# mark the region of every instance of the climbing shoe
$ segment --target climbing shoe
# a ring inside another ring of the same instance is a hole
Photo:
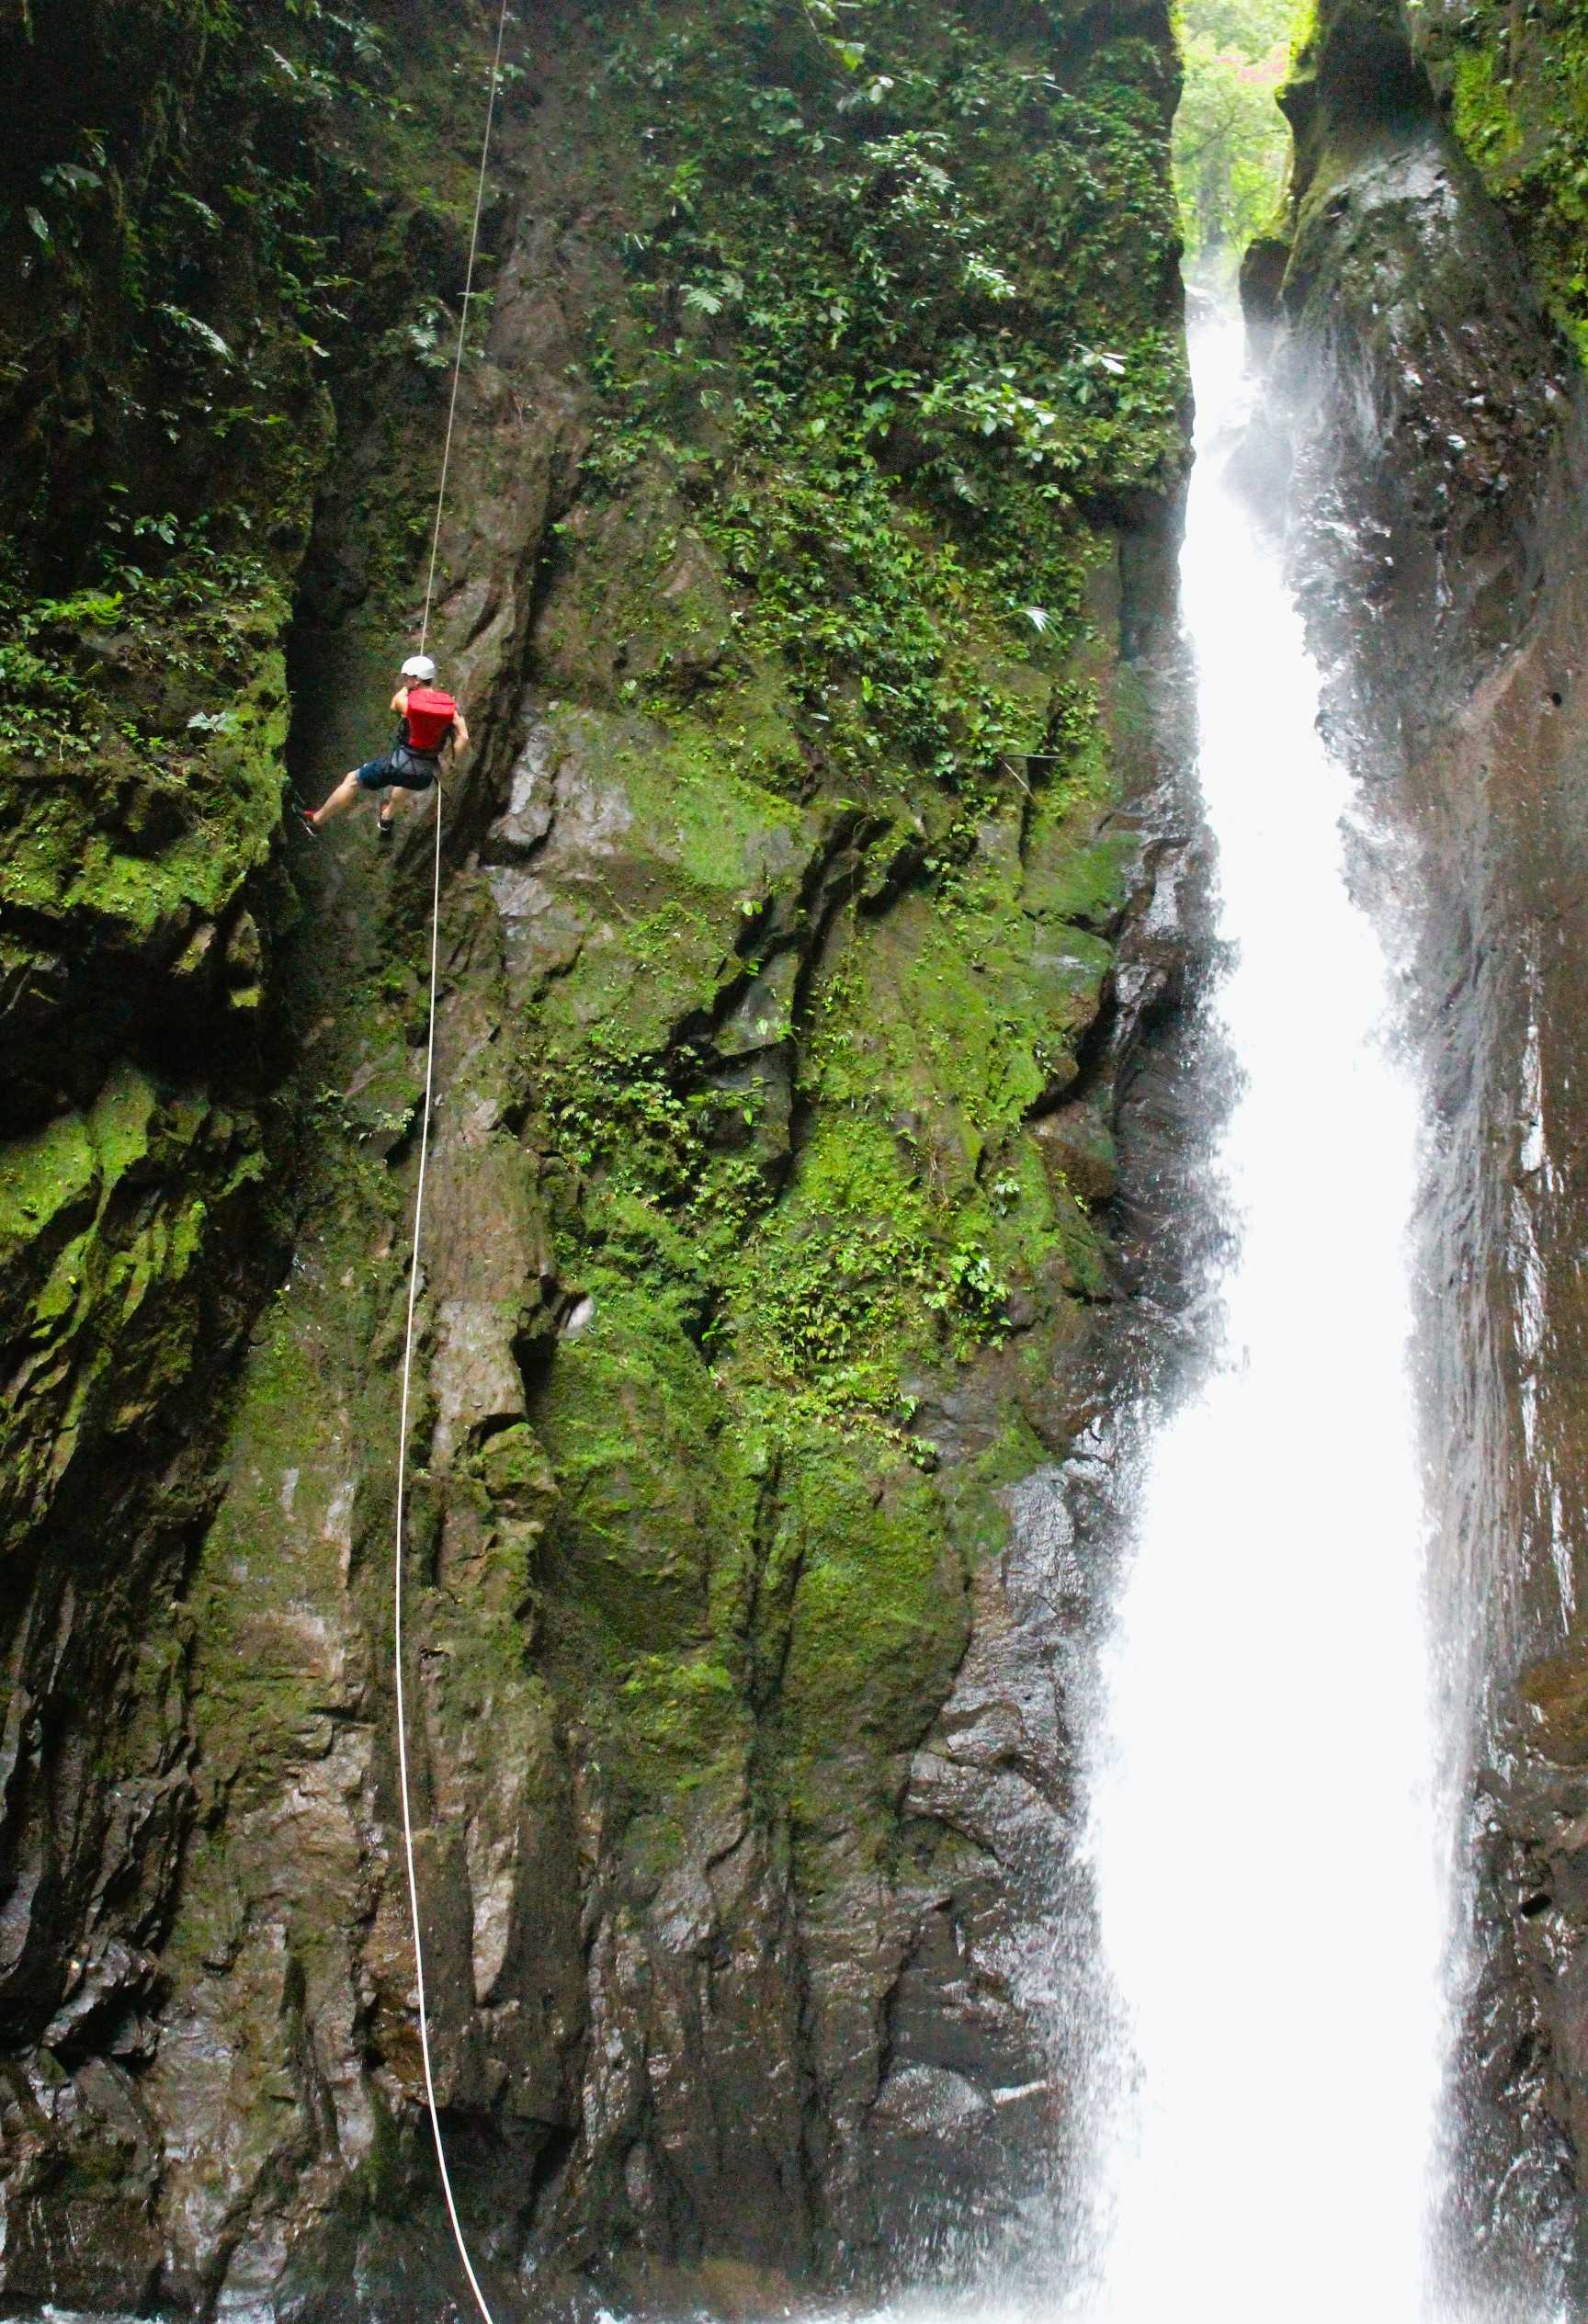
[[[392,821],[385,815],[379,815],[377,822],[377,829],[380,838],[384,841],[390,841],[392,835]]]
[[[300,802],[295,802],[293,811],[296,820],[310,837],[318,840],[321,834],[310,811]]]

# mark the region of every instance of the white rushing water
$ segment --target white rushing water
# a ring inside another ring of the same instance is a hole
[[[1425,2244],[1445,2044],[1446,1859],[1436,1827],[1422,1484],[1408,1365],[1409,1255],[1418,1135],[1416,1089],[1382,1037],[1390,986],[1380,942],[1349,893],[1341,823],[1351,788],[1317,733],[1319,679],[1277,563],[1222,476],[1224,438],[1241,394],[1239,331],[1205,329],[1195,349],[1199,444],[1181,575],[1197,675],[1202,792],[1218,852],[1220,935],[1231,952],[1212,1011],[1244,1082],[1218,1154],[1231,1242],[1218,1294],[1224,1338],[1204,1383],[1150,1444],[1104,1678],[1106,1729],[1093,1783],[1091,1846],[1106,1960],[1129,2050],[1098,2166],[1106,2226],[1095,2314],[1107,2324],[1162,2324],[1204,2315],[1224,2324],[1412,2324],[1429,2307]]]

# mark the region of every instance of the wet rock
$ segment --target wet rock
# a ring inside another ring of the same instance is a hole
[[[1579,1642],[1568,1653],[1532,1665],[1523,1676],[1520,1690],[1531,1748],[1541,1759],[1564,1767],[1588,1766],[1588,1644]]]
[[[917,2135],[936,2141],[967,2138],[983,2127],[992,2114],[991,2103],[970,2080],[949,2069],[917,2064],[899,2068],[886,2078],[873,2110],[873,2123],[884,2137]]]
[[[7,2297],[312,2318],[447,2315],[458,2290],[428,2153],[394,1725],[392,1572],[404,1560],[408,1772],[437,2082],[468,2223],[503,2316],[653,2303],[746,2314],[921,2262],[942,2224],[1005,2223],[1059,2137],[1066,2089],[1034,1959],[1072,1818],[1061,1636],[1070,1618],[1074,1536],[1037,1504],[1079,1400],[1064,1364],[1107,1266],[1100,1236],[1052,1202],[1031,1122],[1110,1113],[1177,944],[1136,814],[1103,815],[1110,752],[1133,801],[1151,787],[1154,719],[1122,664],[1162,628],[1174,516],[1140,479],[1075,557],[1092,628],[1064,665],[976,638],[955,723],[1007,693],[1030,743],[1098,692],[1083,764],[1035,749],[1000,802],[972,806],[913,741],[873,767],[829,751],[834,712],[866,731],[853,670],[827,706],[797,657],[746,636],[753,593],[707,518],[727,440],[712,382],[612,490],[607,327],[630,314],[608,186],[588,203],[564,181],[589,131],[590,27],[539,64],[547,110],[504,148],[511,184],[486,349],[464,369],[431,629],[478,739],[446,791],[436,1087],[412,1343],[406,1262],[421,1121],[431,825],[417,820],[383,857],[350,821],[288,901],[252,856],[279,802],[253,792],[238,853],[127,935],[51,923],[17,978],[29,1128],[44,1125],[8,1278],[27,1440],[10,1476],[28,1528],[6,1727],[0,1987],[18,2094],[8,2129]],[[438,416],[402,308],[378,359],[336,380],[339,430],[293,636],[301,750],[319,774],[383,724],[414,445]],[[869,1292],[940,1295],[920,1336],[923,1441],[859,1366],[824,1412],[823,1301]],[[1171,92],[1167,17],[1077,9],[1054,63],[1081,76],[1094,34],[1156,108]],[[403,281],[451,279],[450,215],[428,198],[394,216],[384,261]],[[724,1264],[796,1221],[757,1298],[725,1296]],[[739,1371],[754,1333],[808,1328],[816,1350]],[[1115,975],[1117,940],[1157,917],[1151,969]],[[920,525],[920,558],[947,557],[959,510]],[[57,1058],[79,1005],[106,1044]],[[999,1240],[1030,1278],[1002,1288],[982,1244]],[[198,1405],[215,1431],[192,1447],[172,1417]],[[852,1210],[854,1253],[812,1265]],[[154,800],[126,810],[159,862]],[[159,1057],[101,1071],[147,1033]],[[691,363],[729,341],[687,326]],[[1049,1230],[1074,1249],[1025,1266]],[[1174,325],[1167,261],[1152,324]],[[796,1211],[800,1170],[830,1178]]]
[[[1582,381],[1543,310],[1546,284],[1485,190],[1446,116],[1450,21],[1325,0],[1298,90],[1301,167],[1275,378],[1317,523],[1292,529],[1291,552],[1329,687],[1330,732],[1365,779],[1357,877],[1388,913],[1407,913],[1414,1022],[1439,1134],[1421,1214],[1425,1398],[1448,1452],[1435,1496],[1435,1530],[1453,1549],[1436,1575],[1435,1604],[1458,1709],[1450,1743],[1474,1795],[1481,1842],[1471,1982],[1458,2075],[1464,2150],[1445,2226],[1473,2281],[1548,2300],[1579,2298],[1582,2266],[1581,2010],[1570,1960],[1581,1913],[1574,1863],[1580,1687],[1575,1635],[1582,1443],[1577,1414],[1581,1219],[1573,1157],[1582,1140],[1574,1071],[1560,1032],[1583,1007],[1579,948],[1561,935],[1563,895],[1577,885],[1588,757],[1550,726],[1551,673],[1578,654],[1588,628],[1575,538],[1587,482]],[[1361,61],[1399,44],[1382,92],[1366,86]],[[1487,37],[1475,12],[1461,43]]]
[[[1114,1138],[1106,1121],[1086,1105],[1067,1106],[1039,1121],[1035,1134],[1046,1162],[1058,1177],[1061,1190],[1084,1204],[1106,1202],[1114,1196],[1118,1179]]]
[[[507,811],[492,823],[487,835],[485,861],[511,863],[530,858],[551,830],[554,818],[551,798],[554,783],[549,730],[539,726],[532,731],[512,771]]]

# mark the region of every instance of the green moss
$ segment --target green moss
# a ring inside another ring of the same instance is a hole
[[[0,1235],[6,1268],[9,1269],[21,1253],[62,1218],[82,1216],[85,1204],[91,1205],[98,1182],[97,1157],[85,1119],[71,1113],[31,1137],[10,1142],[5,1149],[5,1170],[0,1174]]]
[[[532,659],[559,788],[545,885],[561,944],[516,978],[498,1022],[481,1003],[487,947],[458,943],[460,1081],[557,1209],[561,1287],[595,1306],[551,1352],[518,1342],[531,1412],[416,1473],[409,1516],[425,1711],[453,1739],[500,1729],[528,1759],[570,1732],[609,1854],[652,1880],[720,1807],[792,1820],[809,1888],[828,1846],[881,1865],[894,1842],[904,1767],[952,1683],[968,1631],[970,1576],[1005,1537],[1001,1490],[1041,1452],[1015,1419],[1015,1294],[1035,1377],[1100,1275],[1097,1238],[1033,1142],[1032,1116],[1068,1085],[1105,977],[1128,843],[1096,833],[1115,786],[1105,536],[1124,496],[1172,485],[1183,458],[1164,59],[1136,40],[1002,44],[981,17],[876,0],[858,81],[799,0],[743,0],[732,28],[671,4],[631,11],[598,86],[601,134],[568,163],[560,201],[598,190],[623,266],[590,281],[582,391],[602,405],[592,457],[560,539]],[[400,1326],[398,1178],[377,1159],[410,1122],[412,976],[378,973],[368,914],[303,1091],[301,1261],[249,1355],[224,1498],[190,1590],[199,1791],[217,1837],[195,1853],[180,1946],[224,1954],[258,1900],[241,1826],[321,1751],[386,1666],[387,1469]],[[231,640],[215,605],[127,594],[103,641],[152,662],[183,633],[191,665],[142,729],[102,746],[138,796],[131,824],[89,782],[38,787],[10,862],[32,909],[144,943],[232,905],[276,818],[281,713],[278,601],[267,587]],[[194,1294],[249,1131],[199,1172],[176,1148],[210,1134],[166,1108],[145,1128],[109,1107],[85,1167],[122,1205],[116,1312],[167,1320]],[[394,313],[371,371],[390,406],[328,479],[327,530],[384,607],[401,605],[412,547],[398,476],[414,381]],[[391,148],[402,196],[373,244],[386,266],[410,227],[433,255],[456,219],[456,172],[425,202],[406,129]],[[994,1448],[975,1462],[912,1440],[914,1410],[963,1371]],[[168,1331],[119,1397],[178,1392],[184,1337]],[[51,1319],[76,1311],[72,1196],[61,1198]],[[299,539],[317,453],[272,475],[287,537]],[[74,663],[38,625],[28,638],[41,704]],[[71,732],[100,735],[112,681],[74,696]],[[366,1610],[368,1658],[344,1668],[349,1595]],[[177,963],[202,974],[204,928]]]
[[[6,1258],[0,1323],[23,1355],[6,1412],[4,1511],[7,1523],[40,1522],[69,1479],[85,1475],[106,1437],[169,1446],[183,1408],[176,1400],[216,1321],[208,1297],[214,1252],[228,1247],[262,1166],[253,1121],[193,1101],[167,1102],[143,1072],[125,1063],[113,1071],[87,1115],[65,1114],[46,1130],[4,1150],[10,1216],[0,1213],[0,1254]]]
[[[731,1279],[737,1297],[732,1373],[740,1394],[769,1426],[787,1426],[788,1415],[896,1414],[907,1366],[926,1359],[936,1339],[928,1299],[948,1307],[956,1288],[941,1264],[937,1219],[893,1134],[882,1124],[822,1116],[789,1191],[743,1252]]]
[[[351,1287],[365,1275],[363,1241],[333,1235],[312,1275],[335,1297],[310,1301],[285,1289],[262,1319],[248,1362],[234,1424],[226,1493],[190,1591],[197,1690],[203,1706],[204,1785],[209,1793],[237,1786],[242,1803],[269,1797],[282,1766],[312,1743],[339,1698],[339,1672],[325,1660],[324,1643],[337,1634],[343,1608],[343,1565],[353,1523],[353,1479],[348,1461],[349,1398],[360,1342],[371,1330],[370,1302]]]
[[[561,1500],[548,1569],[567,1612],[567,1627],[548,1646],[555,1665],[577,1686],[620,1684],[663,1636],[679,1654],[706,1648],[712,1635],[711,1576],[720,1559],[732,1559],[749,1528],[745,1485],[721,1444],[722,1420],[707,1367],[683,1330],[678,1306],[647,1284],[630,1285],[616,1272],[596,1277],[596,1314],[590,1330],[561,1352],[533,1420],[550,1457]]]
[[[587,878],[567,901],[580,915],[582,940],[574,962],[546,993],[542,1020],[545,1036],[577,1076],[591,1036],[611,1056],[632,1059],[664,1046],[673,1026],[736,970],[735,945],[744,927],[740,907],[763,897],[774,867],[789,859],[800,818],[788,803],[744,777],[715,738],[687,721],[669,731],[587,710],[552,720],[550,746],[572,761],[579,783],[599,796],[603,837]]]
[[[1452,119],[1458,134],[1469,153],[1492,168],[1503,165],[1517,153],[1525,137],[1508,90],[1498,85],[1493,57],[1480,50],[1461,54],[1457,60],[1452,86]]]
[[[1553,317],[1588,360],[1588,174],[1582,162],[1588,132],[1588,12],[1579,0],[1542,0],[1542,5],[1520,12],[1503,0],[1430,0],[1411,17],[1413,37],[1450,108],[1452,125],[1490,190],[1509,214]]]
[[[278,596],[266,613],[229,610],[218,618],[227,641],[223,671],[186,681],[177,701],[197,706],[224,683],[225,711],[193,709],[194,717],[221,721],[210,730],[181,724],[147,732],[121,717],[110,722],[106,705],[86,689],[79,707],[84,727],[0,737],[15,754],[6,811],[0,817],[0,901],[71,932],[71,940],[143,952],[198,914],[211,921],[224,914],[248,874],[266,859],[280,825],[280,749],[286,731],[286,691],[276,630],[285,608]],[[171,615],[142,617],[124,633],[137,644],[119,684],[162,666],[172,652]],[[67,763],[61,753],[73,739],[80,747]]]
[[[819,1436],[788,1456],[781,1476],[779,1554],[797,1570],[777,1718],[778,1768],[793,1810],[796,1840],[841,1838],[862,1851],[885,1846],[901,1777],[899,1758],[918,1744],[947,1692],[969,1635],[967,1567],[947,1527],[937,1486],[902,1460],[876,1468],[834,1458]]]
[[[114,1071],[97,1096],[88,1117],[89,1130],[108,1183],[112,1183],[149,1155],[157,1098],[152,1083],[144,1074],[128,1064]]]
[[[949,910],[925,897],[907,897],[882,924],[860,927],[815,1001],[812,1092],[837,1106],[865,1105],[921,1116],[935,1144],[955,1149],[958,1177],[974,1171],[989,1143],[1021,1122],[1046,1093],[1073,1077],[1067,1038],[1095,1013],[1107,947],[1037,906],[1015,859],[1003,861],[985,845]]]
[[[747,1740],[739,1672],[708,1657],[680,1660],[673,1651],[641,1657],[621,1683],[612,1706],[615,1740],[626,1757],[637,1754],[648,1793],[660,1794],[669,1804],[724,1773],[732,1779],[742,1764]]]
[[[644,836],[646,848],[691,886],[718,904],[723,895],[753,893],[766,856],[775,850],[778,833],[795,829],[798,819],[788,805],[722,765],[706,737],[675,732],[657,748],[625,751],[610,769],[618,789]]]

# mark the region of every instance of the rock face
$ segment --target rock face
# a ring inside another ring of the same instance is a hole
[[[1463,1973],[1472,2007],[1458,2073],[1466,2146],[1451,2202],[1449,2261],[1458,2278],[1581,2296],[1583,2024],[1580,1999],[1582,1775],[1573,1706],[1588,1487],[1582,1438],[1583,1176],[1575,1042],[1586,994],[1578,902],[1588,752],[1573,708],[1587,633],[1581,543],[1584,490],[1583,392],[1560,281],[1547,262],[1569,213],[1522,204],[1514,227],[1492,197],[1522,198],[1473,123],[1473,91],[1491,73],[1501,11],[1415,10],[1339,0],[1322,8],[1287,93],[1299,153],[1290,237],[1258,253],[1247,278],[1283,402],[1257,470],[1271,492],[1294,467],[1292,549],[1322,652],[1336,671],[1330,713],[1365,782],[1361,879],[1410,935],[1406,979],[1436,1122],[1423,1224],[1425,1403],[1440,1461],[1435,1532],[1453,1776],[1486,1852]],[[1543,11],[1509,11],[1507,107],[1541,122],[1574,64],[1534,40]]]
[[[437,1060],[406,1519],[414,1795],[438,2083],[464,2206],[504,2314],[602,2297],[732,2308],[786,2289],[875,2284],[992,2238],[1054,2182],[1070,2090],[1039,1937],[1072,1816],[1065,1653],[1088,1591],[1054,1480],[1080,1502],[1122,1272],[1109,1243],[1117,1116],[1180,973],[1174,742],[1161,703],[1184,390],[1166,138],[1175,73],[1159,0],[967,13],[884,0],[856,42],[822,8],[754,0],[740,7],[539,11],[513,61],[486,213],[489,306],[471,336],[431,633],[477,741],[446,791]],[[239,39],[222,11],[181,9],[157,87],[41,115],[6,167],[15,249],[85,327],[40,323],[0,427],[15,455],[17,689],[5,855],[20,1070],[6,1160],[15,1452],[3,1870],[5,2295],[13,2303],[439,2317],[457,2288],[425,2141],[392,1733],[393,1473],[425,1026],[431,829],[409,826],[384,865],[358,822],[295,848],[280,835],[281,751],[311,793],[380,744],[423,578],[483,28],[394,4]],[[85,13],[36,0],[18,54],[60,72]],[[174,133],[206,85],[226,95],[212,144]]]

